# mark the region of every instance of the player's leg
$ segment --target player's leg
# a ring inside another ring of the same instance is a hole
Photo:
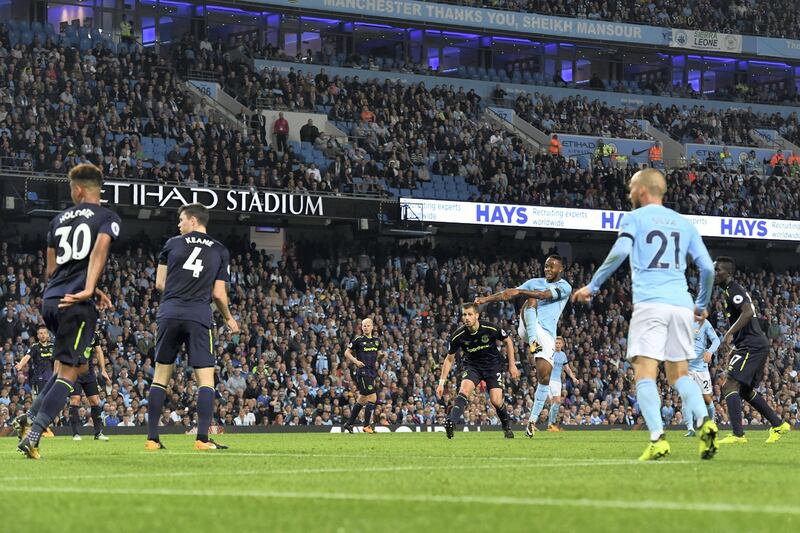
[[[714,422],[716,418],[715,407],[712,394],[704,394],[703,396],[706,406],[709,418]]]
[[[462,374],[462,380],[460,385],[458,394],[453,403],[449,416],[445,422],[445,429],[448,438],[453,438],[456,426],[461,420],[469,398],[476,386],[480,381],[480,375],[475,368],[467,366]]]
[[[208,437],[209,429],[213,413],[215,400],[214,374],[215,358],[213,352],[213,338],[211,330],[204,327],[200,323],[188,322],[184,324],[188,332],[189,363],[194,369],[198,384],[197,409],[198,422],[195,449],[202,450],[227,449],[228,447],[216,442]]]
[[[539,339],[540,349],[535,355],[535,363],[538,383],[534,395],[534,404],[530,414],[528,423],[526,429],[526,434],[530,439],[534,436],[536,423],[550,395],[550,390],[549,386],[553,365],[553,356],[555,349],[555,340],[545,331],[541,327],[537,327],[537,338]]]
[[[343,426],[343,430],[352,433],[353,431],[353,427],[356,423],[361,412],[368,403],[367,396],[371,395],[374,391],[369,389],[366,376],[362,373],[356,372],[355,377],[356,386],[359,393],[355,404],[351,410],[350,416],[346,424]],[[365,420],[365,426],[369,424]]]
[[[742,402],[740,392],[741,385],[733,376],[729,374],[722,388],[722,395],[727,406],[729,422],[731,426],[732,434],[720,440],[720,444],[744,443],[748,442],[744,436],[742,406]]]
[[[156,361],[153,380],[149,389],[147,409],[148,417],[148,435],[145,447],[148,450],[154,450],[165,449],[159,438],[159,423],[166,398],[168,384],[173,374],[175,361],[179,348],[183,344],[185,335],[178,320],[164,319],[158,323],[156,343]]]
[[[107,441],[110,439],[102,433],[104,426],[102,418],[102,411],[100,404],[99,391],[97,387],[96,376],[92,373],[88,384],[84,386],[85,393],[90,406],[90,410],[94,432],[94,440]]]
[[[69,404],[69,418],[70,426],[72,430],[73,440],[79,441],[81,438],[78,427],[80,423],[79,417],[79,413],[81,401],[81,388],[80,383],[76,383],[75,388],[70,397]]]
[[[561,393],[562,385],[560,381],[555,381],[552,376],[549,383],[550,393],[550,408],[548,416],[548,431],[553,432],[559,432],[560,430],[558,422],[558,416],[561,405]]]
[[[671,449],[665,439],[663,423],[661,416],[661,398],[656,384],[660,361],[646,356],[638,356],[632,359],[635,377],[637,402],[650,434],[651,443],[639,460],[656,460],[669,454]]]
[[[497,383],[491,383],[487,381],[487,386],[489,389],[490,402],[494,407],[502,426],[505,438],[514,438],[514,434],[511,425],[511,420],[504,402],[503,392],[504,388]]]
[[[791,425],[787,422],[781,419],[779,415],[770,407],[764,397],[759,394],[751,386],[742,386],[740,392],[744,400],[746,401],[762,415],[769,422],[770,426],[769,436],[766,442],[771,443],[777,442],[780,438],[791,430]]]
[[[367,395],[363,397],[366,402],[364,412],[365,410],[364,423],[364,432],[369,433],[374,433],[372,426],[372,418],[374,411],[376,407],[377,398],[377,394],[373,392],[372,394]]]
[[[528,299],[523,308],[522,314],[524,321],[525,328],[529,345],[529,350],[531,354],[535,354],[541,349],[538,340],[538,301],[535,299]]]
[[[74,389],[74,384],[80,374],[85,372],[88,367],[83,356],[85,349],[90,345],[97,320],[97,312],[92,303],[79,303],[61,311],[58,317],[58,325],[54,346],[54,359],[60,361],[58,376],[45,397],[28,434],[18,445],[18,450],[29,458],[39,459],[38,445],[42,434],[66,404],[69,396]]]

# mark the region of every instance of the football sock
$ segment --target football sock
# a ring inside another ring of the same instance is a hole
[[[553,425],[556,424],[557,419],[560,408],[560,404],[554,402],[551,406],[549,411],[548,422],[549,425]]]
[[[709,417],[712,421],[715,421],[715,405],[713,401],[706,405]]]
[[[159,441],[158,427],[166,396],[166,386],[153,382],[150,388],[148,396],[148,404],[147,408],[148,416],[148,440]]]
[[[687,409],[686,405],[683,405],[682,411],[684,418],[685,424],[688,430],[691,431],[695,430],[693,423],[693,418],[691,410]]]
[[[40,390],[39,394],[35,397],[29,409],[26,413],[27,418],[31,421],[33,421],[38,413],[40,409],[45,397],[57,379],[57,375],[54,374],[48,381]]]
[[[548,385],[540,383],[537,386],[534,396],[534,404],[528,421],[535,424],[548,398],[550,389]]]
[[[364,425],[368,427],[371,423],[372,416],[377,403],[374,402],[368,402],[365,407],[365,412]]]
[[[537,328],[538,316],[537,309],[530,307],[526,307],[523,312],[525,323],[526,330],[528,337],[528,343],[531,344],[537,340]]]
[[[28,439],[35,445],[37,445],[42,432],[48,427],[63,408],[70,393],[74,390],[73,383],[63,378],[57,378],[52,386],[43,400],[39,411],[34,421]]]
[[[704,402],[701,391],[696,382],[688,376],[682,376],[675,382],[674,387],[680,394],[684,408],[686,409],[687,413],[691,413],[695,426],[699,427],[702,423],[707,414],[707,409]]]
[[[101,415],[102,411],[100,406],[91,406],[91,416],[93,423],[94,432],[95,436],[99,435],[103,429],[103,423]]]
[[[79,406],[70,406],[69,412],[70,414],[70,424],[72,431],[73,435],[78,434],[79,418]]]
[[[725,398],[726,403],[728,410],[728,415],[733,434],[740,437],[744,435],[742,416],[742,403],[740,395],[737,391],[731,391]]]
[[[764,397],[753,390],[750,394],[745,393],[745,400],[763,416],[767,419],[772,427],[776,427],[782,425],[782,420],[768,404]]]
[[[197,416],[198,420],[197,435],[197,440],[204,442],[208,442],[208,433],[214,406],[214,389],[208,386],[201,386],[198,391],[197,402]]]
[[[358,416],[363,406],[360,403],[356,402],[355,406],[352,408],[350,417],[348,421],[348,424],[353,425],[355,424],[358,418]]]
[[[663,433],[663,423],[660,412],[661,405],[661,401],[655,381],[651,379],[641,379],[636,384],[636,392],[639,409],[643,416],[650,433],[650,440],[654,442],[660,438]]]
[[[453,423],[458,424],[461,420],[466,406],[468,402],[468,400],[466,396],[460,393],[459,393],[454,401],[453,407],[450,414],[450,419]]]
[[[510,425],[510,418],[506,408],[505,404],[495,408],[499,419],[500,419],[502,427],[505,428]]]

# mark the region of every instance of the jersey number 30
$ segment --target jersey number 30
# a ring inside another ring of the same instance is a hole
[[[58,247],[59,252],[56,258],[56,263],[62,265],[74,260],[78,261],[84,259],[89,255],[91,244],[91,231],[88,224],[82,223],[74,227],[72,226],[62,226],[55,230],[55,236],[59,238]]]
[[[194,278],[199,278],[201,272],[203,271],[204,267],[201,259],[198,257],[201,251],[201,247],[194,247],[191,253],[184,263],[182,267],[184,269],[191,271]]]

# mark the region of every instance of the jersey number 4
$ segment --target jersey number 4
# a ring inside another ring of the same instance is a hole
[[[201,251],[201,247],[194,247],[191,253],[184,263],[182,267],[184,269],[191,271],[194,278],[199,278],[200,274],[204,268],[202,261],[199,257]]]
[[[55,236],[59,238],[58,247],[58,253],[56,259],[57,264],[62,265],[74,260],[78,261],[84,259],[89,255],[91,244],[91,231],[88,224],[82,223],[74,227],[72,226],[63,226],[55,230]]]

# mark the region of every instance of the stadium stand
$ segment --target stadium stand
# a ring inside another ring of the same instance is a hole
[[[380,248],[362,243],[348,247],[299,242],[289,246],[282,262],[250,248],[244,240],[231,236],[224,239],[232,250],[232,305],[244,328],[238,337],[220,331],[215,344],[219,360],[216,415],[218,423],[231,426],[240,413],[253,412],[256,425],[329,425],[341,423],[355,397],[355,386],[342,354],[360,316],[374,315],[387,352],[380,360],[379,406],[375,416],[379,424],[405,423],[427,425],[440,422],[453,388],[440,403],[434,396],[437,374],[449,330],[456,326],[458,303],[540,274],[542,258],[507,250],[495,259],[496,249],[479,256],[436,248]],[[568,425],[637,424],[638,414],[630,365],[624,359],[627,324],[631,311],[629,275],[619,275],[589,307],[569,306],[559,328],[567,343],[567,353],[580,380],[565,380],[563,422]],[[105,314],[102,345],[108,354],[108,373],[113,379],[100,390],[107,426],[146,424],[145,399],[152,375],[156,309],[154,291],[156,247],[144,241],[113,257],[105,276],[116,310]],[[5,423],[32,399],[26,373],[14,370],[14,363],[25,351],[40,320],[37,302],[42,290],[44,257],[36,247],[16,249],[5,242],[0,243],[0,257],[7,268],[0,276],[0,297],[5,302],[0,323],[0,349],[3,371],[0,387],[0,422]],[[796,425],[798,380],[792,370],[800,361],[800,313],[799,272],[749,271],[742,283],[750,290],[773,348],[765,386],[779,413]],[[177,371],[162,418],[163,424],[191,427],[194,420],[194,384],[190,372]],[[515,422],[526,420],[536,383],[523,357],[524,377],[507,389]],[[512,305],[495,304],[486,309],[487,318],[514,332],[515,311]],[[470,423],[497,424],[493,411],[487,411],[483,400],[477,398],[467,412]],[[572,262],[565,277],[576,287],[586,282],[591,261]],[[719,303],[709,317],[719,330],[727,326]],[[718,385],[713,393],[722,422],[727,420]],[[745,417],[752,424],[763,422],[746,408]],[[680,423],[680,411],[677,407],[667,423]],[[717,383],[722,369],[715,365],[712,372]],[[672,405],[679,406],[678,396],[673,394]],[[58,423],[66,424],[66,411]]]

